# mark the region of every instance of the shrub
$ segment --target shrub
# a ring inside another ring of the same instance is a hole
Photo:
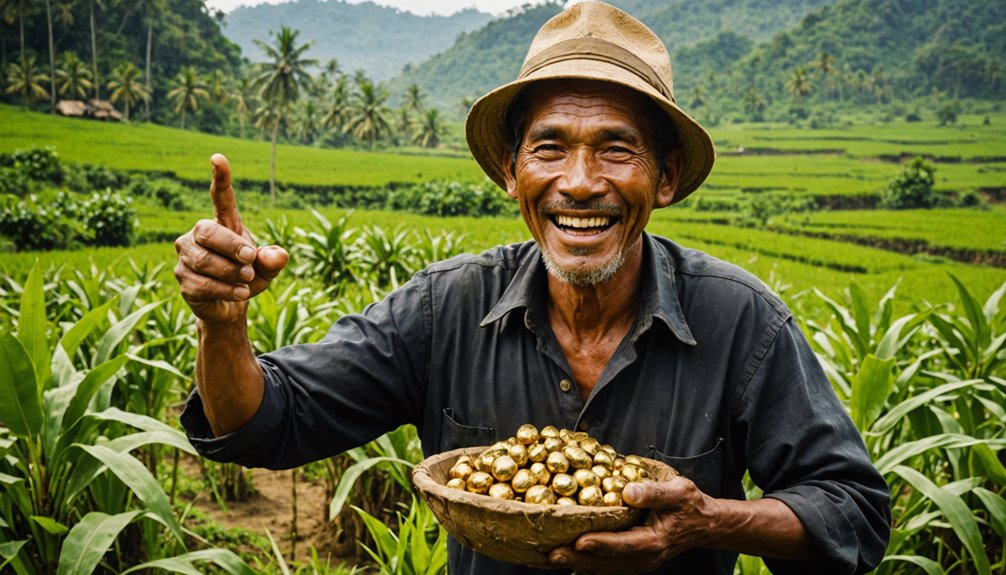
[[[34,146],[27,149],[20,149],[8,155],[6,154],[0,155],[0,165],[13,168],[22,171],[28,179],[41,182],[61,183],[63,176],[63,171],[55,148],[48,146],[39,148]]]
[[[107,188],[104,192],[96,192],[80,204],[80,214],[91,235],[91,243],[101,246],[124,246],[129,245],[136,223],[136,214],[130,198]]]
[[[903,166],[902,172],[892,179],[881,195],[881,206],[888,209],[904,209],[927,208],[933,207],[937,202],[938,198],[933,188],[935,181],[935,167],[920,157],[916,157]]]
[[[958,102],[954,101],[949,101],[938,107],[936,114],[940,126],[955,124],[957,121],[960,110]]]
[[[57,202],[50,202],[33,194],[23,199],[8,197],[0,208],[0,234],[11,240],[18,251],[35,250],[47,250],[71,247],[79,237],[79,233],[70,217],[66,217],[63,207]]]
[[[452,181],[432,181],[394,190],[388,194],[387,205],[389,209],[410,211],[422,214],[442,217],[447,216],[511,216],[519,213],[517,205],[503,192],[489,182],[475,184]]]
[[[141,176],[132,178],[127,188],[127,194],[132,197],[146,197],[156,200],[159,205],[167,209],[178,211],[183,211],[190,208],[187,198],[187,189],[175,181],[163,178],[151,179]]]
[[[737,224],[746,227],[756,227],[761,228],[766,226],[770,218],[774,216],[809,212],[815,210],[817,206],[812,198],[781,194],[759,194],[753,196],[749,202],[745,205]]]
[[[30,193],[32,189],[32,183],[26,172],[18,168],[12,167],[0,167],[0,195],[12,195],[20,197],[24,197]]]

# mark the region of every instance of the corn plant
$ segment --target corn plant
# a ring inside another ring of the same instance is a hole
[[[373,548],[363,545],[367,552],[379,566],[381,575],[439,575],[447,572],[447,543],[446,533],[439,525],[426,504],[413,496],[408,515],[403,517],[401,513],[397,513],[399,530],[397,535],[381,521],[360,508],[353,508],[363,519],[367,528],[375,543]]]
[[[398,227],[389,232],[377,225],[365,227],[357,239],[358,268],[368,275],[369,279],[382,288],[396,287],[407,280],[417,270],[415,262],[415,249],[410,242],[411,230],[406,228]]]
[[[156,303],[150,304],[101,330],[116,299],[103,302],[67,328],[52,347],[41,273],[33,267],[23,288],[16,318],[16,334],[0,333],[0,419],[5,427],[0,427],[0,534],[3,562],[0,567],[21,575],[92,573],[103,560],[109,565],[126,565],[187,550],[185,534],[155,476],[130,452],[149,444],[162,444],[195,454],[181,433],[152,418],[110,406],[112,392],[126,365],[132,361],[129,353],[114,353],[118,346]],[[242,572],[238,558],[226,550],[206,550],[201,557],[213,561],[232,574]],[[79,361],[81,343],[92,336],[98,339],[91,362]],[[129,536],[133,524],[146,546],[114,546],[117,539]]]
[[[356,280],[356,272],[353,266],[353,248],[355,232],[346,226],[353,212],[347,213],[332,224],[319,212],[312,210],[320,229],[314,230],[305,230],[298,227],[294,228],[294,232],[301,240],[293,245],[293,258],[298,263],[294,270],[298,276],[315,278],[327,286],[333,287],[339,292]]]

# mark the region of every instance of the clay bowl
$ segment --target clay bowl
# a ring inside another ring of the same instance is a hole
[[[600,507],[545,505],[503,500],[446,487],[449,470],[460,456],[466,454],[474,457],[486,449],[485,446],[458,449],[432,456],[420,463],[413,471],[413,482],[442,526],[459,542],[485,555],[505,562],[540,567],[549,565],[547,554],[557,547],[571,544],[582,534],[593,531],[617,531],[629,528],[642,520],[645,511],[628,507]],[[664,463],[643,458],[649,472],[658,481],[669,480],[677,474],[673,469]]]

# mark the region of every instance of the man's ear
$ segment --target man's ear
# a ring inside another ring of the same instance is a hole
[[[504,178],[506,185],[506,190],[509,196],[514,199],[517,199],[516,178],[514,171],[515,167],[515,164],[513,160],[512,151],[509,149],[504,152],[502,165]]]
[[[681,149],[677,149],[670,151],[664,164],[660,180],[658,184],[654,201],[654,208],[662,208],[671,204],[677,192],[682,171],[683,155]]]

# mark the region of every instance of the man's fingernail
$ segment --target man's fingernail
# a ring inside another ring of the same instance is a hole
[[[249,265],[245,265],[240,270],[240,275],[243,280],[248,281],[252,280],[254,277],[254,269]]]
[[[597,548],[597,544],[593,541],[586,541],[579,545],[580,550],[589,552],[593,551]]]
[[[247,263],[250,263],[254,261],[256,254],[256,250],[249,246],[243,246],[239,251],[239,259]]]
[[[626,486],[623,492],[623,498],[632,502],[637,502],[641,499],[643,494],[641,487],[635,484],[631,484]]]

